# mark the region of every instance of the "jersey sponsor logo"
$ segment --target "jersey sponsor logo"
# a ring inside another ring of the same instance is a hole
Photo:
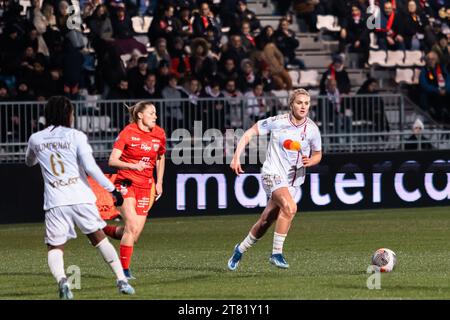
[[[141,138],[137,137],[132,136],[131,139],[133,141],[140,141],[140,139]]]
[[[283,148],[284,148],[291,151],[300,151],[301,149],[301,143],[298,141],[293,140],[289,139],[286,139],[283,143]]]
[[[150,145],[149,147],[146,143],[142,143],[141,145],[141,149],[147,152],[151,150],[152,149]]]
[[[79,177],[72,177],[65,180],[58,180],[50,182],[49,183],[53,188],[57,188],[72,185],[78,183]]]
[[[132,142],[131,147],[136,147],[140,145],[141,144],[133,144]]]

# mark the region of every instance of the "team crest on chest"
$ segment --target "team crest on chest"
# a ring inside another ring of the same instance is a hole
[[[158,151],[159,147],[159,144],[154,143],[153,146],[153,148],[155,152]]]

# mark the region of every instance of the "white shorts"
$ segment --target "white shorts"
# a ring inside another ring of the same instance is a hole
[[[293,186],[291,185],[279,175],[275,174],[262,174],[262,184],[265,191],[269,199],[272,197],[272,193],[276,190],[283,187],[287,187],[293,199],[295,199],[296,194],[300,191],[301,186]]]
[[[102,229],[107,225],[101,218],[95,204],[77,204],[75,205],[61,206],[49,209],[45,214],[45,222],[46,228],[45,243],[54,246],[65,244],[69,239],[73,239],[77,237],[75,230],[75,226],[76,224],[83,234],[90,234]]]

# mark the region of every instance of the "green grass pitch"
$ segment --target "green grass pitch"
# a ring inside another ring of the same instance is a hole
[[[294,221],[285,244],[284,253],[291,267],[287,270],[281,270],[269,264],[268,260],[272,245],[273,229],[269,230],[265,237],[245,254],[237,272],[227,271],[226,264],[235,244],[243,239],[258,216],[252,215],[218,216],[150,219],[139,242],[136,246],[131,268],[137,279],[132,281],[138,294],[132,297],[120,296],[116,289],[113,275],[96,250],[90,246],[86,237],[79,232],[78,238],[67,243],[65,254],[65,266],[78,265],[81,271],[81,290],[74,290],[75,299],[450,299],[450,207],[435,208],[321,212],[309,212],[298,214]],[[57,286],[48,269],[46,258],[46,248],[43,244],[44,224],[0,225],[0,299],[57,299]],[[379,247],[386,247],[396,251],[398,262],[393,272],[381,275],[381,290],[368,290],[366,283],[369,276],[366,272],[372,253]],[[117,248],[119,242],[111,240]]]

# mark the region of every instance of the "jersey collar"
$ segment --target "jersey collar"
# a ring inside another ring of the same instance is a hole
[[[297,125],[295,125],[291,119],[292,116],[290,112],[289,114],[289,118],[288,116],[290,124],[295,127],[298,128],[304,125],[304,123],[305,125],[308,119],[306,116],[305,119],[301,124]]]

